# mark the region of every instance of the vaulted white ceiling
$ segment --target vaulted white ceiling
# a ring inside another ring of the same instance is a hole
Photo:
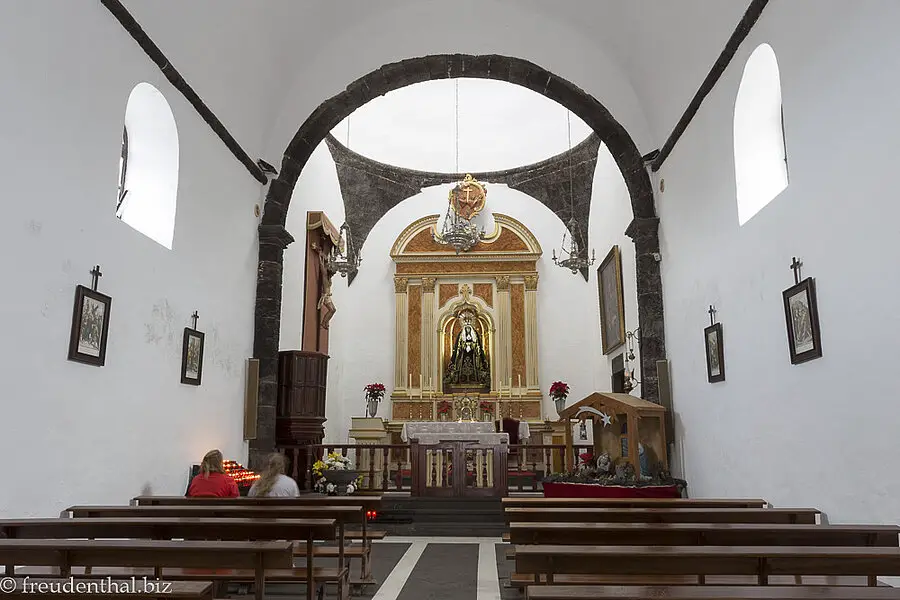
[[[256,0],[195,0],[173,3],[150,0],[122,0],[126,7],[249,153],[275,160],[305,118],[324,100],[341,91],[347,84],[386,63],[435,53],[502,54],[530,60],[576,84],[600,100],[631,133],[643,153],[661,146],[718,56],[750,0],[455,0]]]

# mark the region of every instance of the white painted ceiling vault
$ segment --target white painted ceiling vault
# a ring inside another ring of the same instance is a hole
[[[277,161],[299,126],[320,103],[345,88],[348,83],[389,62],[436,53],[500,54],[529,60],[578,85],[601,101],[631,134],[643,154],[663,144],[748,6],[748,0],[455,0],[332,0],[196,0],[169,4],[154,0],[123,0],[127,8],[242,145],[251,154]],[[97,11],[99,19],[112,18],[103,11]]]

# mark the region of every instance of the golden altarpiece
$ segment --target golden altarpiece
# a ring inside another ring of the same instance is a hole
[[[542,395],[538,375],[537,302],[538,280],[536,262],[542,254],[538,241],[522,223],[506,215],[493,213],[494,229],[468,251],[459,253],[435,240],[440,215],[425,216],[408,226],[397,239],[390,252],[395,265],[396,326],[394,388],[391,398],[392,422],[443,420],[491,420],[505,418],[536,422],[542,421]],[[489,412],[481,409],[485,402],[493,409]]]

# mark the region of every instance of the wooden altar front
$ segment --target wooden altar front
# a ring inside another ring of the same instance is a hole
[[[470,250],[458,254],[450,247],[436,243],[433,238],[440,216],[432,215],[415,221],[400,234],[391,251],[395,269],[396,339],[394,386],[391,396],[391,417],[393,422],[471,419],[493,421],[504,417],[533,422],[542,422],[542,394],[538,374],[537,303],[538,278],[536,263],[542,251],[534,235],[521,223],[506,215],[493,212],[494,230]],[[479,389],[461,389],[445,384],[444,380],[454,341],[460,330],[458,315],[466,310],[474,314],[473,325],[481,339],[490,368],[489,382]],[[473,402],[477,409],[473,412],[467,408]],[[491,409],[483,411],[482,403]]]

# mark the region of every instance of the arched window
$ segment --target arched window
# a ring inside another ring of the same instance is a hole
[[[734,117],[734,147],[736,187],[739,222],[742,226],[788,186],[788,174],[784,132],[779,69],[774,51],[768,44],[762,44],[753,51],[745,66],[735,102]]]
[[[128,138],[127,127],[123,127],[123,133],[121,150],[119,168],[119,176],[118,191],[116,209],[116,216],[121,219],[125,197],[128,193],[125,184],[127,174],[128,158]]]
[[[131,91],[126,108],[119,173],[119,192],[116,210],[116,216],[136,230],[169,249],[172,248],[175,221],[179,157],[177,129],[171,108],[160,91],[148,83],[140,83]]]

